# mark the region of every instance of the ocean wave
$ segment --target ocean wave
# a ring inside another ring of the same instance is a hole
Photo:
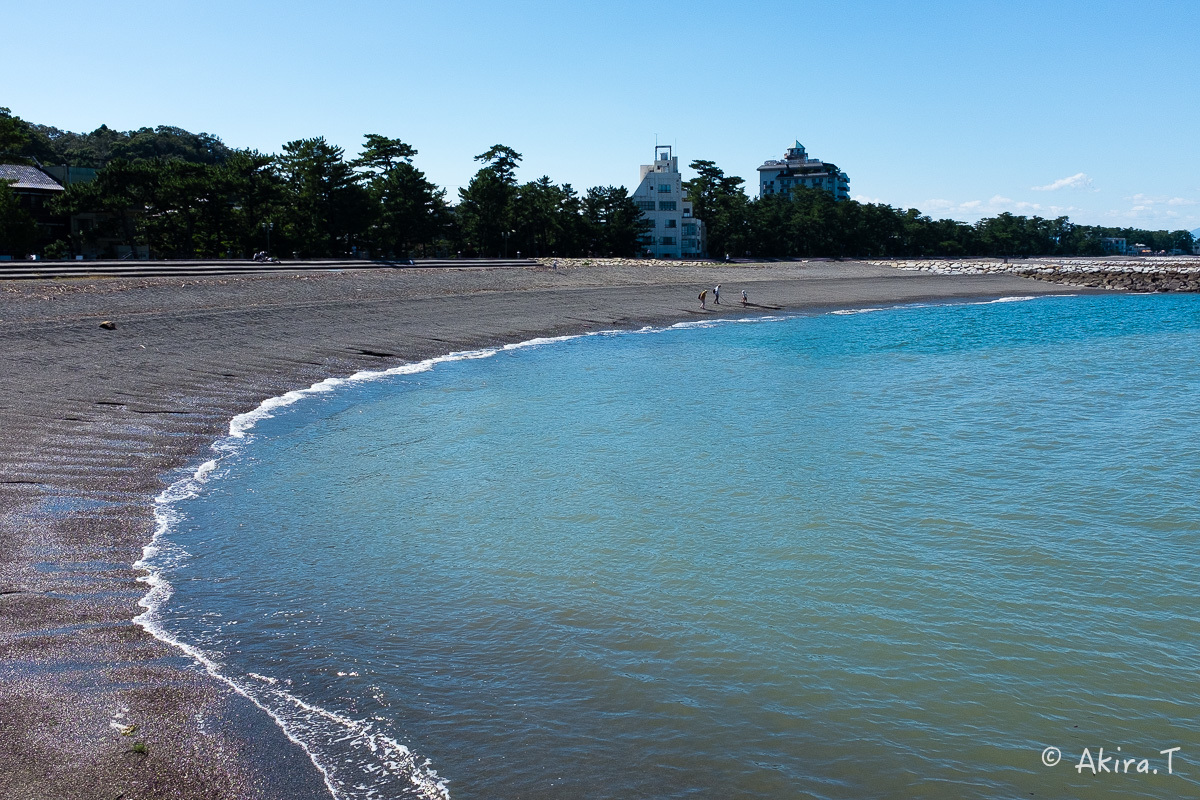
[[[991,304],[1027,301],[1037,299],[1037,296],[1007,296],[990,300],[967,303],[965,305],[986,305]]]
[[[833,315],[853,315],[869,313],[887,310],[886,308],[878,307],[871,307],[873,308],[847,309],[837,310],[830,312]],[[899,308],[902,306],[893,306],[892,309]]]

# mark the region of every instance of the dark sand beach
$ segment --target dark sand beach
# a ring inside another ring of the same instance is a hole
[[[183,466],[198,464],[233,415],[251,409],[267,397],[366,368],[381,368],[466,348],[566,333],[667,323],[699,317],[698,291],[721,282],[724,303],[702,312],[714,316],[791,310],[1082,291],[1005,274],[939,275],[857,262],[686,266],[585,266],[462,270],[391,269],[192,279],[106,279],[0,282],[0,361],[4,382],[0,436],[0,800],[67,798],[328,798],[322,776],[300,748],[287,739],[267,715],[132,622],[146,588],[132,567],[153,533],[152,500]],[[740,290],[761,307],[741,308]]]

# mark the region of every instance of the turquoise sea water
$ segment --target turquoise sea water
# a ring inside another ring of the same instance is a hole
[[[147,625],[184,645],[269,710],[310,750],[339,797],[569,798],[1200,797],[1200,617],[1200,362],[1200,296],[1103,296],[884,309],[582,337],[524,347],[311,393],[220,445],[221,459],[163,497],[164,532],[146,562],[158,571]]]

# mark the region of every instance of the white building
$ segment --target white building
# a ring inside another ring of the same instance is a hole
[[[643,216],[653,227],[641,237],[639,244],[642,255],[658,258],[698,258],[704,253],[704,231],[702,221],[693,216],[692,203],[684,198],[681,175],[678,168],[678,159],[673,154],[671,145],[655,147],[654,163],[640,167],[640,183],[632,196]]]
[[[850,199],[848,176],[834,164],[808,157],[804,148],[798,140],[793,147],[788,149],[783,160],[768,160],[758,168],[760,175],[760,197],[779,194],[787,195],[796,187],[815,188],[829,192],[837,201]]]

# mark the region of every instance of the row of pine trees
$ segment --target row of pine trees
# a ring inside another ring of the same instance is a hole
[[[4,185],[0,187],[0,250],[66,256],[104,242],[147,247],[156,258],[245,257],[263,249],[284,257],[324,258],[366,253],[381,258],[440,256],[635,256],[645,251],[649,233],[625,186],[596,186],[582,193],[547,176],[522,184],[516,177],[523,154],[501,143],[474,157],[480,168],[451,204],[446,193],[413,163],[418,151],[402,140],[370,133],[354,159],[322,137],[289,141],[277,155],[229,148],[216,136],[164,126],[120,133],[104,126],[86,135],[28,123],[0,108],[0,160],[98,168],[95,181],[71,184],[52,210],[58,215],[97,213],[102,223],[67,240],[48,240]],[[970,224],[876,203],[836,202],[828,193],[811,188],[752,200],[746,193],[743,178],[727,175],[711,160],[692,161],[696,177],[684,184],[698,217],[705,224],[709,256],[766,258],[1087,255],[1103,254],[1103,237],[1116,236],[1163,251],[1192,249],[1191,233],[1077,225],[1065,217],[1053,219],[1002,214]]]

